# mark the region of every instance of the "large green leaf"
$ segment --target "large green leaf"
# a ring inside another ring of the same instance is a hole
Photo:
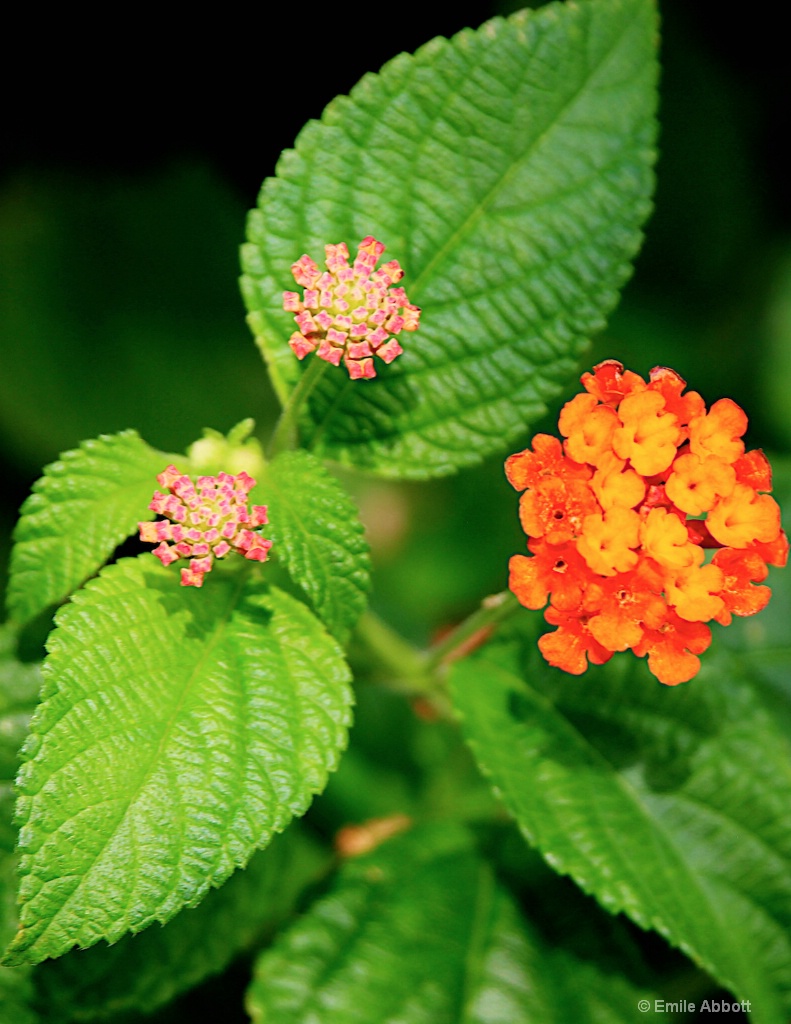
[[[612,977],[593,961],[587,963],[559,945],[542,944],[487,866],[455,830],[431,826],[392,841],[369,856],[346,864],[330,894],[318,902],[269,950],[260,955],[246,1004],[255,1024],[396,1024],[566,1024],[570,1021],[609,1024],[633,1021],[639,993],[624,979]]]
[[[39,664],[22,664],[14,657],[15,635],[6,624],[0,627],[0,946],[4,946],[13,936],[17,925],[15,900],[17,883],[15,854],[16,832],[12,823],[13,800],[12,785],[18,766],[18,752],[26,735],[29,721],[37,701],[41,678]],[[28,967],[7,968],[0,966],[0,1021],[12,1024],[34,1024],[39,1019],[32,1009],[33,987]]]
[[[261,483],[261,495],[268,505],[270,525],[267,534],[273,541],[276,554],[308,597],[320,618],[339,641],[344,642],[366,605],[369,586],[369,567],[368,548],[355,506],[346,492],[315,457],[304,451],[284,452],[266,466]]]
[[[0,948],[12,938],[16,925],[15,893],[16,889],[15,862],[16,830],[13,826],[13,781],[19,765],[19,751],[27,734],[30,719],[37,703],[41,680],[40,664],[22,664],[15,657],[15,634],[7,624],[0,627]]]
[[[136,530],[138,521],[154,519],[148,507],[157,484],[155,476],[177,457],[159,452],[145,443],[134,430],[82,442],[80,448],[63,453],[60,460],[48,466],[23,505],[14,536],[8,591],[8,606],[13,619],[24,624],[49,606],[61,601],[104,564],[117,546]]]
[[[217,567],[201,590],[180,587],[178,574],[163,568],[151,555],[109,566],[58,614],[44,669],[43,700],[33,720],[18,781],[20,836],[20,930],[9,951],[7,963],[33,962],[105,939],[112,942],[157,920],[163,922],[219,884],[308,805],[313,794],[321,790],[346,741],[351,701],[348,671],[336,644],[306,607],[275,588],[263,592],[258,568]]]
[[[452,694],[467,739],[481,767],[525,834],[556,870],[568,874],[612,912],[623,911],[644,928],[656,929],[752,1007],[753,1020],[774,1024],[787,1020],[791,1001],[791,747],[741,675],[735,657],[708,653],[700,674],[687,686],[672,689],[658,685],[636,658],[617,659],[581,680],[546,668],[532,645],[528,655],[497,648],[459,664],[453,671]]]
[[[312,395],[303,429],[315,453],[388,476],[420,478],[451,472],[513,443],[573,372],[576,358],[615,304],[641,240],[640,228],[650,209],[656,97],[656,12],[653,0],[581,0],[493,20],[477,31],[465,30],[449,41],[438,37],[413,55],[399,56],[327,107],[320,122],[309,122],[266,182],[248,224],[248,243],[243,250],[243,288],[251,325],[282,400],[291,392],[302,371],[286,342],[295,326],[282,307],[282,290],[294,287],[289,267],[304,251],[320,260],[324,243],[345,241],[352,247],[369,232],[382,240],[404,268],[408,298],[423,308],[420,331],[405,337],[406,352],[371,381],[350,382],[342,369],[327,372]]]
[[[18,755],[28,730],[29,721],[37,702],[41,681],[41,669],[39,663],[23,664],[15,658],[15,633],[8,625],[1,625],[0,630],[0,858],[13,852],[16,842],[16,833],[12,826],[13,797],[12,786],[18,766]],[[8,939],[0,925],[0,946]]]
[[[75,950],[55,960],[48,960],[36,968],[35,979],[38,1003],[51,1024],[73,1021],[104,1020],[121,1011],[135,1010],[148,1013],[223,968],[254,941],[266,936],[292,911],[296,897],[325,865],[326,854],[294,824],[265,849],[254,854],[246,869],[237,871],[222,888],[211,891],[197,908],[178,915],[163,928],[153,926],[136,935],[126,935],[111,947],[102,943],[85,950]]]

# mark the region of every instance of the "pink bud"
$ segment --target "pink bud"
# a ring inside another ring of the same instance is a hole
[[[195,571],[187,568],[181,568],[181,586],[194,586],[199,588],[203,586],[204,578],[204,573]]]

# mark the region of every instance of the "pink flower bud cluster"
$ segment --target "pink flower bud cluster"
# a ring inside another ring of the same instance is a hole
[[[284,310],[296,313],[294,319],[300,329],[292,334],[289,344],[299,359],[316,349],[318,357],[337,366],[342,358],[351,379],[375,377],[374,354],[388,364],[404,351],[395,337],[402,331],[416,331],[419,325],[420,308],[409,303],[404,289],[390,287],[404,276],[398,261],[392,260],[375,271],[376,263],[386,248],[382,243],[369,236],[361,242],[353,265],[349,266],[349,252],[345,243],[325,245],[327,271],[322,272],[307,254],[291,266],[294,279],[305,288],[303,298],[296,292],[284,292]]]
[[[182,558],[190,559],[189,567],[181,569],[181,585],[202,587],[205,574],[212,569],[214,558],[221,559],[235,550],[249,560],[266,561],[271,543],[254,530],[268,522],[266,506],[254,506],[248,512],[248,495],[257,482],[244,472],[234,475],[221,473],[216,476],[199,476],[196,484],[171,464],[156,480],[168,493],[155,492],[149,508],[167,519],[139,523],[140,539],[146,543],[159,543],[152,553],[166,566]]]

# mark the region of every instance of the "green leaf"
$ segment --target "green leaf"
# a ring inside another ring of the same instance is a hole
[[[210,976],[224,969],[232,959],[279,924],[293,909],[296,898],[324,865],[327,856],[295,825],[273,840],[268,849],[255,853],[246,869],[237,871],[221,889],[211,891],[197,908],[178,915],[163,928],[153,926],[137,935],[125,935],[113,946],[102,944],[83,950],[77,950],[38,966],[35,977],[38,1002],[46,1012],[46,1019],[84,1021],[108,1018],[117,1013],[132,1010],[148,1013]]]
[[[281,454],[266,467],[258,494],[268,505],[270,525],[266,535],[273,540],[274,551],[309,599],[316,612],[333,635],[343,644],[366,605],[369,586],[369,565],[368,548],[355,506],[346,492],[315,457],[304,451],[292,451]]]
[[[15,899],[17,886],[15,846],[17,833],[12,824],[13,801],[12,783],[18,767],[18,753],[27,732],[30,717],[36,705],[41,679],[39,664],[22,664],[14,658],[15,634],[6,624],[0,627],[0,948],[11,939],[17,927]],[[35,1024],[39,1019],[32,1009],[33,987],[28,967],[0,968],[0,1007],[5,1014],[0,1020],[15,1024]]]
[[[791,1007],[791,762],[788,743],[748,686],[736,677],[737,664],[724,653],[719,660],[708,656],[700,673],[689,686],[670,689],[657,684],[637,659],[618,659],[581,680],[546,668],[533,648],[522,670],[511,655],[495,650],[459,664],[452,673],[452,693],[466,737],[482,769],[526,836],[558,872],[568,874],[612,912],[624,911],[642,927],[658,931],[752,1007],[752,1020],[774,1024],[786,1021]]]
[[[11,854],[16,844],[16,833],[12,826],[13,790],[13,781],[18,768],[19,752],[27,733],[29,722],[37,702],[41,681],[41,667],[38,663],[26,664],[17,661],[15,655],[15,633],[8,625],[1,625],[0,630],[0,859],[5,854]],[[10,938],[0,925],[0,947]]]
[[[404,268],[407,294],[423,310],[419,332],[405,336],[405,352],[374,381],[350,382],[343,371],[327,371],[311,396],[303,431],[316,454],[392,477],[419,478],[445,474],[512,445],[574,372],[578,356],[615,305],[641,241],[640,227],[650,211],[655,128],[657,22],[652,0],[582,0],[577,4],[551,4],[539,11],[526,10],[448,39],[436,38],[412,56],[402,54],[325,108],[321,122],[309,122],[264,185],[248,224],[248,243],[243,250],[243,288],[251,325],[282,401],[289,395],[303,371],[287,345],[294,321],[282,308],[282,290],[293,288],[290,266],[304,251],[320,260],[324,243],[345,241],[353,248],[367,233],[381,239]]]
[[[155,518],[148,507],[157,484],[156,475],[178,457],[160,452],[147,445],[133,430],[82,442],[80,448],[62,453],[60,460],[48,466],[23,505],[14,535],[8,592],[8,606],[13,621],[25,623],[48,607],[60,602],[103,565],[120,543],[137,530],[137,522]]]
[[[495,880],[491,871],[456,830],[430,826],[393,840],[367,857],[345,864],[331,893],[317,903],[258,960],[246,1004],[255,1024],[277,1020],[278,1024],[391,1024],[526,1024],[530,1022],[611,1024],[633,1022],[638,993],[625,980],[614,979],[593,962],[586,963],[559,945],[542,943],[520,914],[508,893]]]
[[[258,567],[218,567],[201,590],[180,587],[178,574],[163,568],[151,555],[109,566],[58,613],[44,669],[43,699],[33,720],[18,781],[21,863],[20,930],[7,955],[7,963],[34,962],[104,939],[112,942],[155,921],[165,922],[184,906],[193,906],[307,807],[313,795],[322,789],[346,742],[351,700],[348,671],[337,645],[305,606],[277,589],[262,591]]]
[[[31,716],[36,706],[41,682],[41,668],[39,664],[24,664],[15,659],[15,633],[7,624],[0,627],[0,948],[11,939],[16,926],[15,893],[16,888],[14,854],[17,835],[13,823],[13,783],[19,764],[19,752],[27,733]]]

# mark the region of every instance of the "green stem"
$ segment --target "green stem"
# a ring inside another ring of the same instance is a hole
[[[373,658],[378,669],[388,676],[388,686],[399,692],[418,695],[427,693],[432,687],[432,682],[425,672],[424,666],[425,660],[423,655],[373,612],[367,610],[362,616],[356,629],[356,637]]]
[[[509,590],[484,598],[479,609],[472,613],[441,641],[433,646],[426,655],[423,664],[423,673],[433,673],[443,666],[465,655],[470,642],[476,640],[476,634],[480,634],[481,643],[488,638],[489,634],[499,622],[508,617],[520,606]]]
[[[470,643],[485,641],[498,623],[512,614],[520,606],[513,595],[507,591],[484,599],[481,606],[441,641],[424,653],[420,652],[370,610],[362,616],[356,631],[356,637],[382,674],[386,676],[386,685],[393,691],[413,696],[425,696],[433,701],[442,700],[445,683],[442,670],[451,662],[469,653]]]
[[[269,453],[270,459],[282,451],[295,448],[298,444],[298,418],[300,410],[329,365],[327,361],[318,358],[314,355],[305,371],[284,405],[273,435]]]

